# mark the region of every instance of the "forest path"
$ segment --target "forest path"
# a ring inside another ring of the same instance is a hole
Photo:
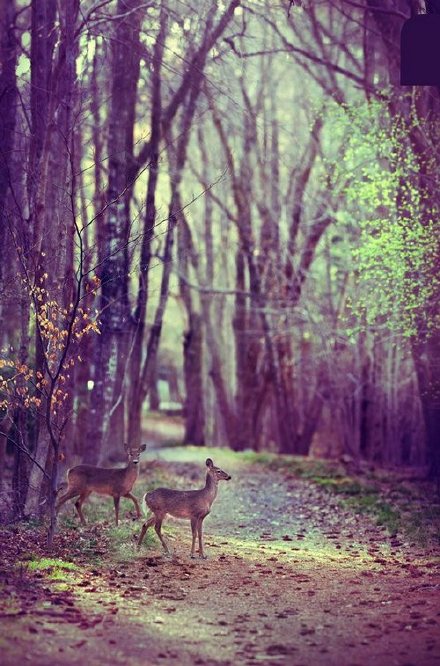
[[[208,455],[233,476],[231,481],[222,483],[210,516],[205,520],[205,543],[209,560],[190,560],[190,524],[173,520],[171,530],[164,528],[173,549],[173,558],[163,557],[155,534],[153,547],[132,553],[133,557],[83,571],[81,577],[75,576],[68,591],[52,600],[53,622],[22,626],[33,619],[29,614],[9,626],[17,644],[35,665],[61,664],[198,665],[282,664],[295,666],[334,665],[360,666],[365,664],[411,666],[438,664],[440,660],[440,579],[439,558],[414,549],[373,525],[367,517],[353,515],[340,507],[329,493],[297,477],[240,460],[228,451],[176,448],[154,453],[164,467],[176,474],[181,487],[200,487],[204,476],[204,459]],[[16,663],[17,651],[13,651],[3,664]],[[138,481],[137,494],[142,493],[142,480]]]

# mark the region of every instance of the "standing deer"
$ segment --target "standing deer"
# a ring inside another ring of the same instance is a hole
[[[71,498],[78,497],[75,505],[82,524],[86,524],[82,510],[82,505],[92,492],[113,497],[116,517],[116,526],[118,526],[120,497],[132,499],[136,509],[138,519],[141,515],[138,499],[130,493],[138,476],[138,466],[140,454],[146,449],[146,444],[134,449],[124,443],[124,447],[128,457],[128,465],[124,468],[105,468],[82,464],[69,469],[67,473],[68,488],[65,494],[61,496],[56,505],[57,512],[64,503]]]
[[[205,559],[203,544],[202,525],[204,519],[209,513],[218,491],[218,481],[223,480],[230,480],[231,476],[213,464],[209,457],[206,461],[207,471],[205,486],[201,489],[185,491],[162,488],[158,488],[145,494],[142,502],[144,510],[148,507],[154,515],[147,520],[143,525],[137,544],[139,548],[149,527],[153,525],[166,553],[171,553],[161,533],[161,528],[163,520],[167,514],[179,518],[187,518],[191,520],[192,538],[191,558],[195,557],[195,546],[197,535],[199,544],[199,557]]]

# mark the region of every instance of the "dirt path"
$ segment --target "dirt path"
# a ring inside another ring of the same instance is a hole
[[[173,559],[163,558],[158,546],[106,568],[84,570],[82,578],[73,575],[66,591],[48,598],[52,615],[34,613],[13,613],[4,618],[2,646],[6,664],[16,664],[18,657],[38,666],[57,664],[140,664],[212,665],[217,664],[357,665],[374,664],[380,665],[421,666],[440,663],[440,573],[438,553],[419,552],[399,541],[388,537],[366,519],[343,512],[325,492],[301,480],[230,459],[230,454],[217,453],[215,461],[233,475],[231,482],[223,483],[206,525],[206,547],[210,560],[189,560],[190,525],[175,521],[169,538],[174,550]],[[182,477],[182,485],[197,487],[203,474],[198,450],[172,449],[161,454]]]

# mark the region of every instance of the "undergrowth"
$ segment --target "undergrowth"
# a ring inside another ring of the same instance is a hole
[[[342,506],[357,513],[370,515],[377,524],[385,527],[392,536],[399,534],[414,543],[425,546],[431,543],[440,543],[440,505],[433,489],[426,484],[419,484],[401,481],[391,474],[383,470],[373,471],[357,476],[348,474],[344,465],[336,461],[320,460],[296,456],[284,456],[268,453],[244,452],[243,457],[250,463],[263,464],[274,470],[280,470],[309,481],[337,496]]]

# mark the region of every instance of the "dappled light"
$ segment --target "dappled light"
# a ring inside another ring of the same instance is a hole
[[[336,494],[329,483],[337,472],[349,493],[364,486],[365,478],[344,475],[341,465],[285,456],[275,470],[276,456],[207,448],[201,455],[200,447],[173,447],[146,454],[138,483],[142,491],[158,485],[189,489],[202,486],[204,457],[211,454],[232,473],[233,479],[222,487],[205,526],[205,547],[209,560],[192,560],[189,556],[191,533],[189,522],[170,518],[163,527],[172,555],[166,556],[154,531],[148,531],[140,549],[135,545],[142,524],[122,499],[120,526],[114,525],[110,498],[92,498],[86,508],[88,525],[78,529],[79,520],[72,509],[63,511],[60,533],[55,537],[53,558],[44,556],[44,544],[36,526],[4,532],[3,551],[9,573],[2,591],[6,618],[12,618],[13,655],[20,654],[33,636],[51,635],[51,642],[40,641],[32,647],[37,663],[68,663],[78,646],[84,647],[92,663],[100,657],[119,664],[119,653],[132,663],[140,663],[146,649],[152,663],[174,661],[187,665],[247,662],[330,663],[347,658],[386,662],[393,654],[406,663],[434,663],[438,657],[438,586],[440,582],[440,560],[437,547],[440,522],[425,518],[423,530],[431,530],[431,537],[422,545],[410,536],[410,523],[402,515],[399,534],[383,525],[380,511],[359,512],[339,490]],[[392,493],[399,489],[400,481],[381,473],[379,497],[386,496],[397,514],[402,493]],[[406,483],[406,499],[410,490],[413,498],[426,491],[422,483]],[[367,491],[377,480],[369,477]]]

